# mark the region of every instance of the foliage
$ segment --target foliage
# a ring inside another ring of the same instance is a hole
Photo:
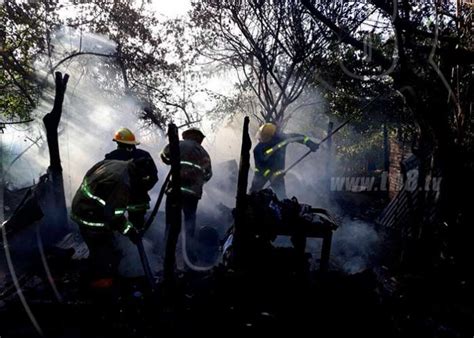
[[[307,85],[322,53],[322,37],[316,25],[296,1],[279,1],[274,3],[268,1],[220,2],[210,1],[197,1],[193,3],[192,20],[200,30],[199,43],[201,53],[207,57],[234,70],[237,77],[236,94],[230,101],[246,102],[245,106],[254,106],[258,103],[258,110],[252,112],[259,121],[273,121],[285,126],[288,118],[287,110],[300,96]],[[253,100],[248,100],[251,93]]]
[[[31,2],[20,2],[6,1],[0,12],[5,25],[1,32],[2,42],[2,72],[0,76],[0,84],[3,88],[0,100],[2,114],[10,118],[27,116],[36,105],[46,83],[35,71],[33,63],[39,61],[45,64],[51,74],[60,67],[67,67],[72,61],[84,66],[83,76],[93,76],[108,95],[129,95],[138,101],[143,108],[140,116],[150,123],[162,128],[170,119],[182,120],[187,123],[191,123],[198,119],[192,106],[195,94],[200,90],[195,69],[192,69],[193,51],[186,24],[179,20],[161,21],[141,3],[132,1],[103,1],[95,0],[78,4],[64,4],[46,1]],[[86,40],[91,34],[112,42],[115,46],[113,50],[101,49],[100,42],[95,45]],[[57,40],[64,34],[71,36],[79,36],[69,48]],[[87,70],[92,59],[98,72]]]
[[[464,192],[474,187],[466,178],[472,176],[473,160],[468,154],[472,151],[473,136],[472,103],[473,94],[472,77],[472,67],[474,63],[474,51],[472,41],[472,6],[458,2],[434,2],[371,0],[366,8],[378,13],[385,18],[382,22],[375,22],[376,30],[371,31],[376,37],[370,57],[366,59],[366,69],[381,74],[375,78],[369,75],[358,77],[358,81],[375,81],[389,92],[398,92],[403,99],[407,111],[412,115],[418,130],[418,138],[413,151],[420,161],[419,170],[420,180],[433,173],[442,176],[437,207],[439,212],[435,224],[430,220],[421,225],[424,238],[420,238],[430,244],[429,234],[440,230],[440,224],[448,224],[449,238],[445,238],[447,247],[451,255],[464,264],[468,264],[463,257],[471,244],[464,239],[472,236],[472,215],[469,204],[462,197]],[[328,14],[323,3],[310,0],[301,0],[313,19],[327,27],[334,38],[339,40],[340,44],[362,53],[368,48],[360,30],[354,28],[359,24],[354,19],[362,10],[353,3],[346,4],[352,14],[347,16],[355,25],[349,29],[336,18]],[[385,49],[390,46],[395,46],[395,59]],[[420,197],[423,202],[430,202],[428,193]],[[439,252],[432,252],[433,257],[440,257]],[[383,28],[378,28],[382,25],[388,26]]]
[[[428,115],[430,106],[445,106],[446,102],[451,106],[449,116],[445,115],[446,127],[463,128],[468,126],[454,125],[453,108],[461,113],[456,103],[470,104],[468,92],[471,87],[466,76],[452,77],[453,69],[457,68],[467,75],[469,60],[464,57],[472,57],[472,46],[469,42],[472,33],[468,29],[469,8],[460,9],[458,16],[452,3],[435,4],[404,1],[399,4],[391,1],[371,1],[370,5],[363,7],[346,4],[345,23],[339,23],[340,17],[329,16],[324,4],[303,1],[315,19],[328,27],[333,37],[342,43],[345,51],[330,50],[332,58],[350,64],[344,68],[345,75],[340,73],[343,82],[337,82],[336,88],[355,89],[361,93],[360,97],[374,96],[374,93],[386,92],[388,96],[393,97],[395,92],[399,92],[399,97],[409,101],[407,107],[414,119],[426,129],[430,123]],[[371,57],[368,61],[363,52],[366,47],[370,47]],[[366,17],[364,26],[356,17],[362,14]],[[400,99],[392,99],[393,107],[400,106]],[[429,133],[441,133],[439,129],[424,130]],[[456,85],[459,89],[460,98],[454,96]],[[371,36],[370,46],[365,41],[366,36]],[[438,118],[443,119],[442,115],[448,112],[439,113]],[[413,90],[416,90],[417,97],[413,98]],[[378,19],[369,18],[376,14]],[[417,100],[419,105],[415,105],[413,100]],[[386,112],[395,112],[391,108]]]
[[[37,3],[30,4],[7,1],[0,8],[0,20],[2,24],[0,28],[0,54],[2,62],[0,64],[0,116],[7,120],[28,118],[31,111],[37,104],[41,89],[36,81],[32,64],[36,55],[43,53],[48,48],[47,33],[44,28],[47,25],[53,26],[53,17],[47,12],[47,8]]]

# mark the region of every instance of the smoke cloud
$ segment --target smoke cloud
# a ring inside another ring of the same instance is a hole
[[[134,131],[141,142],[141,148],[150,152],[158,167],[160,180],[150,194],[154,202],[169,169],[159,158],[159,153],[168,141],[162,131],[144,127],[136,115],[143,108],[134,98],[119,91],[109,92],[100,85],[106,81],[119,81],[120,75],[110,67],[104,68],[112,59],[100,59],[96,56],[81,55],[64,63],[57,70],[71,74],[65,99],[59,136],[67,203],[69,205],[87,170],[116,147],[111,140],[116,129],[125,126]],[[214,177],[205,185],[203,197],[199,204],[198,226],[210,225],[217,229],[221,237],[231,224],[229,209],[234,207],[237,182],[238,161],[240,154],[242,119],[238,117],[230,121],[224,121],[215,131],[210,128],[203,128],[207,136],[203,145],[210,154],[213,164]],[[51,85],[34,113],[38,119],[24,130],[7,130],[5,146],[14,154],[29,148],[10,168],[8,178],[11,188],[27,187],[46,170],[48,163],[46,140],[42,130],[41,118],[51,110],[54,92],[51,75],[46,72],[48,66],[45,60],[38,60],[36,66],[40,77],[49,78]],[[296,196],[300,202],[327,208],[337,215],[339,207],[328,198],[328,189],[331,172],[327,171],[327,162],[331,157],[326,148],[322,147],[317,153],[311,155],[286,176],[288,197]],[[337,265],[347,272],[355,272],[367,265],[378,238],[371,225],[359,221],[345,223],[335,232],[332,256]],[[55,34],[53,59],[58,60],[81,43],[83,49],[93,52],[110,54],[115,51],[116,45],[104,37],[93,34],[79,34],[76,30],[62,29]],[[314,101],[322,103],[295,112],[286,127],[286,132],[298,132],[306,134],[316,141],[324,136],[329,120],[325,113],[325,105],[319,93],[313,93]],[[154,271],[160,270],[163,247],[164,217],[161,211],[145,238],[145,247]],[[121,264],[122,273],[127,276],[141,275],[142,271],[136,248],[126,238],[118,235],[118,242],[123,251],[124,258]],[[293,163],[308,150],[301,144],[290,144],[287,151],[287,165]],[[259,127],[254,120],[251,127],[253,134]],[[311,249],[318,249],[318,245],[311,242]],[[38,140],[34,146],[30,139]],[[250,173],[249,184],[254,174]]]

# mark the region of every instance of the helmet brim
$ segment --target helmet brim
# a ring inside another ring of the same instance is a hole
[[[140,143],[141,142],[135,141],[131,141],[119,140],[113,139],[113,142],[125,144],[130,145],[139,145]]]

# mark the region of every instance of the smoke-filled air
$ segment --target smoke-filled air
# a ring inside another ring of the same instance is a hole
[[[265,1],[89,1],[0,1],[0,142],[0,219],[1,223],[0,284],[0,337],[142,337],[239,334],[274,334],[299,331],[323,336],[362,335],[370,337],[471,337],[474,312],[468,300],[472,290],[469,255],[472,223],[468,194],[470,190],[472,131],[472,5],[464,1],[420,4],[414,1],[363,2]]]

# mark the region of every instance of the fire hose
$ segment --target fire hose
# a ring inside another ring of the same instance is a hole
[[[165,193],[168,184],[171,176],[171,170],[167,176],[162,186],[156,202],[151,214],[145,223],[143,230],[139,234],[138,239],[136,244],[144,272],[152,292],[154,292],[155,288],[155,284],[153,274],[151,270],[148,258],[146,252],[144,248],[142,238],[145,231],[149,228],[157,214]]]
[[[157,213],[161,204],[163,198],[168,184],[170,180],[171,175],[171,171],[169,171],[162,186],[156,202],[151,214],[150,215],[146,222],[144,226],[144,229],[142,235],[151,225],[151,224],[156,216]]]
[[[155,285],[154,281],[153,274],[150,267],[149,261],[143,246],[142,237],[144,233],[151,225],[158,211],[166,191],[169,182],[171,177],[171,170],[167,175],[167,176],[162,186],[156,202],[152,212],[146,222],[144,226],[144,230],[140,234],[139,239],[136,244],[144,271],[146,277],[150,286],[151,290],[154,291]],[[213,268],[213,265],[209,266],[198,266],[193,264],[189,258],[186,250],[187,244],[186,231],[182,231],[182,254],[185,264],[190,268],[195,271],[207,271]]]

